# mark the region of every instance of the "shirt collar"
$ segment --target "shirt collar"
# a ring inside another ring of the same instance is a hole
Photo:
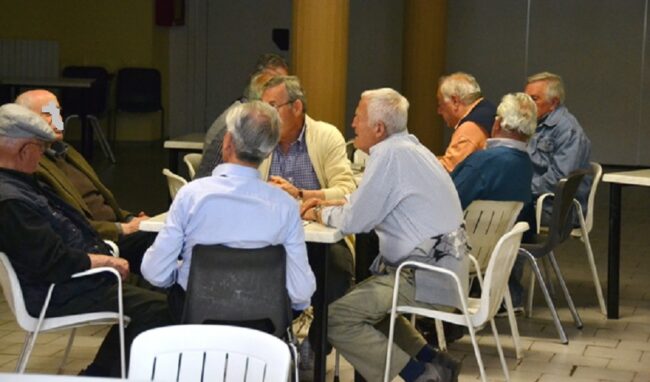
[[[505,147],[515,149],[520,151],[527,152],[527,143],[518,140],[507,138],[490,138],[487,140],[487,144],[486,148]]]
[[[545,126],[549,127],[553,127],[558,124],[563,117],[565,107],[561,105],[557,108],[549,113],[538,123],[538,127],[542,127]]]
[[[222,163],[216,167],[213,171],[212,176],[223,177],[233,176],[249,178],[255,178],[259,179],[260,177],[259,171],[255,168],[250,167],[232,163]]]
[[[476,100],[471,104],[469,106],[465,114],[461,116],[458,123],[454,126],[454,130],[455,130],[459,127],[461,123],[459,122],[461,121],[475,108],[477,104],[481,102],[483,99],[483,97],[480,97],[480,98]]]
[[[410,136],[409,131],[405,129],[406,130],[396,133],[392,134],[386,138],[369,148],[369,155],[373,155],[371,154],[378,149],[378,147],[382,146],[389,143],[390,140],[400,139],[407,138]]]

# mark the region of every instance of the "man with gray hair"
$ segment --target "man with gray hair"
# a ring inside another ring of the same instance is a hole
[[[125,259],[111,256],[109,248],[80,212],[68,204],[46,185],[37,181],[34,175],[43,153],[56,138],[56,134],[39,115],[18,104],[6,104],[0,107],[0,251],[7,255],[20,281],[27,310],[32,317],[38,317],[51,284],[56,282],[48,308],[44,315],[51,317],[102,311],[118,311],[116,280],[100,274],[92,276],[72,279],[72,274],[98,267],[111,267],[117,270],[124,279],[129,274],[129,264]],[[138,334],[146,330],[171,323],[164,295],[122,283],[122,290],[124,314],[132,319],[125,330],[127,361],[131,342]],[[92,364],[82,372],[87,375],[102,376],[120,376],[119,335],[118,328],[114,326],[107,334]]]
[[[532,160],[534,173],[532,183],[532,191],[534,199],[547,192],[553,192],[560,179],[565,178],[572,172],[579,169],[590,169],[590,163],[591,143],[578,121],[568,110],[564,105],[565,97],[565,90],[561,77],[555,74],[547,72],[543,72],[528,77],[525,91],[537,105],[537,131],[528,143],[528,152]],[[592,176],[584,177],[575,196],[581,204],[583,213],[587,213],[587,198],[591,184]],[[542,223],[547,223],[550,216],[552,207],[551,203],[545,203],[542,216]],[[573,224],[578,225],[578,217],[574,214]]]
[[[253,101],[232,107],[226,118],[227,131],[224,137],[222,154],[224,162],[216,167],[211,176],[195,180],[182,188],[173,201],[164,227],[144,256],[141,269],[143,276],[152,284],[159,287],[169,288],[168,302],[176,320],[180,321],[187,286],[193,247],[197,244],[219,244],[240,248],[256,248],[272,245],[283,245],[287,255],[287,288],[294,310],[301,310],[309,306],[311,296],[315,289],[315,279],[307,260],[303,227],[296,202],[283,191],[261,180],[256,166],[274,150],[279,138],[280,130],[277,112],[270,106],[258,101]]]
[[[495,106],[490,102],[482,97],[480,86],[472,75],[461,72],[457,72],[450,75],[441,77],[439,83],[437,94],[438,108],[437,110],[449,127],[455,129],[444,155],[439,157],[439,159],[448,172],[452,172],[459,163],[472,153],[484,148],[488,137],[490,137],[495,115]]]
[[[312,200],[303,203],[303,218],[320,222],[338,228],[345,234],[376,231],[379,239],[379,254],[371,269],[375,274],[329,306],[329,340],[367,381],[383,380],[383,367],[386,355],[388,312],[391,306],[396,267],[404,261],[414,259],[447,267],[459,275],[460,280],[468,280],[467,246],[460,203],[451,178],[434,155],[407,131],[408,101],[394,89],[384,88],[363,92],[352,124],[356,135],[354,143],[357,148],[369,154],[365,172],[358,189],[346,201]],[[396,320],[396,334],[389,380],[398,374],[406,381],[456,381],[460,366],[459,362],[429,346],[422,336],[402,316]],[[402,274],[398,304],[425,306],[436,304],[455,306],[459,305],[444,281],[430,273],[408,272]],[[430,244],[421,252],[415,251],[425,243]]]

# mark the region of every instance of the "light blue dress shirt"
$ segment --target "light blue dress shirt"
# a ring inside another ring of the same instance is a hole
[[[345,234],[365,232],[375,229],[379,239],[379,253],[387,262],[395,264],[408,255],[418,244],[430,237],[451,232],[458,229],[463,221],[463,217],[459,198],[451,178],[435,156],[412,135],[404,132],[394,134],[372,147],[363,177],[357,190],[351,194],[348,203],[339,207],[327,207],[322,210],[322,219],[325,224],[338,228]]]
[[[310,300],[315,288],[315,278],[308,262],[302,222],[297,203],[284,191],[261,180],[257,169],[233,164],[222,164],[217,166],[210,177],[198,179],[181,188],[170,208],[165,225],[150,248],[145,252],[140,272],[152,285],[166,288],[177,282],[186,290],[193,247],[197,244],[220,244],[237,248],[258,248],[271,245],[284,244],[287,256],[287,277],[286,284],[293,309],[301,310],[310,305]],[[177,261],[179,254],[183,260]]]

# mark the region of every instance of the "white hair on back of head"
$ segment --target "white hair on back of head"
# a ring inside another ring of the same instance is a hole
[[[497,108],[497,116],[499,119],[499,126],[505,130],[521,134],[527,137],[533,136],[537,125],[537,107],[531,97],[524,93],[519,92],[505,95]]]
[[[280,133],[280,124],[278,114],[275,108],[267,104],[260,101],[251,101],[233,107],[228,113],[226,117],[226,122],[227,130],[232,136],[234,142],[237,159],[247,162],[257,164],[261,163],[274,149],[279,141]]]
[[[559,75],[548,72],[542,72],[530,76],[527,80],[527,85],[533,82],[544,81],[547,85],[545,95],[547,101],[551,101],[553,98],[557,98],[560,104],[564,104],[565,98],[565,91],[563,81]]]
[[[395,90],[390,88],[382,88],[378,89],[364,91],[361,95],[361,98],[366,99],[368,107],[368,122],[371,126],[381,121],[384,125],[388,136],[403,131],[407,129],[409,103],[407,99]]]
[[[456,72],[446,76],[441,77],[439,81],[439,89],[444,101],[449,101],[453,96],[458,97],[463,104],[468,105],[474,102],[482,96],[480,87],[475,77],[470,74],[462,72]]]

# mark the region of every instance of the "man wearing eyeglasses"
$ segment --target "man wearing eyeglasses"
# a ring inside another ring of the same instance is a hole
[[[486,142],[490,136],[496,113],[496,107],[490,102],[482,97],[480,86],[472,75],[460,71],[440,78],[437,94],[438,108],[437,110],[449,127],[455,129],[444,155],[438,158],[450,174],[460,162],[474,152],[485,148]]]
[[[296,199],[305,200],[312,198],[327,199],[341,199],[356,189],[346,151],[345,141],[339,130],[334,126],[325,122],[312,120],[307,114],[307,99],[298,78],[294,76],[277,76],[267,82],[262,93],[262,100],[275,108],[278,112],[282,125],[279,143],[270,156],[262,162],[259,168],[262,178],[283,189]],[[328,281],[328,303],[343,295],[351,286],[354,273],[353,259],[350,251],[343,240],[330,246]],[[315,328],[320,326],[320,308],[323,295],[321,290],[317,290],[312,301],[315,309],[314,320],[310,329],[309,344],[316,347],[320,346]],[[321,276],[320,263],[310,250],[309,262],[317,278]],[[307,362],[301,365],[301,370],[308,371],[311,365]],[[307,350],[300,349],[303,355],[312,354]]]
[[[54,94],[45,90],[30,90],[18,96],[16,103],[26,107],[38,114],[50,126],[56,137],[50,149],[46,150],[39,164],[36,174],[38,178],[53,188],[57,194],[69,204],[85,215],[93,228],[99,232],[102,238],[116,242],[120,250],[120,256],[128,260],[132,270],[139,273],[142,256],[155,239],[155,233],[139,231],[139,223],[148,217],[143,211],[136,214],[122,209],[111,192],[101,181],[92,167],[77,150],[63,141],[64,127],[61,119],[59,102]]]
[[[47,186],[37,181],[33,175],[45,150],[56,139],[56,135],[38,115],[19,105],[6,104],[0,107],[0,251],[6,254],[19,279],[26,308],[31,317],[38,317],[52,283],[56,283],[45,316],[51,317],[94,312],[118,310],[116,279],[99,274],[86,277],[71,279],[73,274],[97,267],[111,267],[118,271],[123,279],[129,274],[129,264],[125,259],[111,256],[110,250],[97,233],[88,223],[85,217],[59,197]],[[171,323],[164,295],[125,284],[122,286],[124,314],[132,319],[125,331],[127,359],[131,341],[140,333],[146,330]],[[108,333],[93,362],[83,373],[87,375],[104,376],[120,376],[119,335],[118,327],[113,327]]]

